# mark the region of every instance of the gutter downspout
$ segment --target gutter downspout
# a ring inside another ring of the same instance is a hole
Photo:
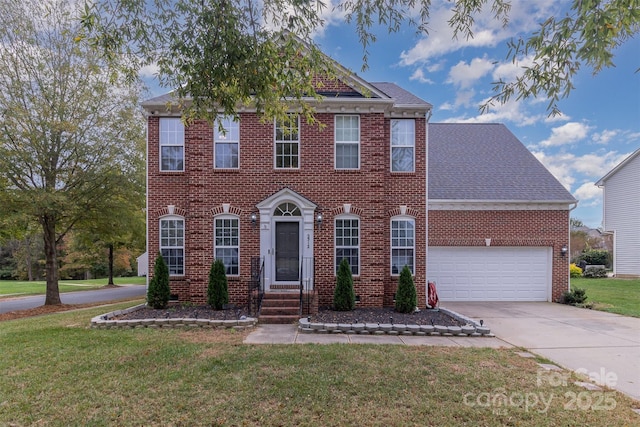
[[[425,270],[425,309],[427,305],[428,295],[428,269],[429,227],[429,213],[428,209],[429,203],[429,182],[428,178],[429,168],[429,145],[428,141],[429,121],[432,115],[432,110],[429,108],[425,117],[426,118],[425,125],[425,151],[426,155],[425,170],[425,189],[426,193],[425,198],[425,264],[424,268]]]

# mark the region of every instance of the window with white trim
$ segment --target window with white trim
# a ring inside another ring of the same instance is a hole
[[[159,118],[159,134],[160,156],[160,171],[184,171],[184,126],[180,118]]]
[[[275,127],[274,135],[275,145],[275,169],[295,169],[299,168],[299,116],[295,114],[288,114],[286,120],[275,120]]]
[[[414,274],[415,256],[415,220],[411,218],[398,218],[391,221],[391,271],[392,275],[399,275],[406,264],[408,266],[412,274]]]
[[[184,275],[184,219],[180,217],[165,217],[160,220],[160,251],[169,270],[169,275]]]
[[[214,225],[214,256],[216,260],[221,260],[225,267],[226,275],[239,275],[239,219],[234,216],[220,216],[215,218]]]
[[[335,169],[359,169],[360,165],[359,159],[360,145],[360,117],[357,115],[335,115]]]
[[[358,218],[354,217],[339,217],[335,219],[335,271],[337,272],[339,266],[343,259],[347,259],[351,269],[352,275],[359,275],[360,269],[360,222]]]
[[[415,120],[411,119],[391,119],[391,172],[413,172],[415,167]]]
[[[214,135],[214,167],[218,169],[237,169],[239,166],[239,122],[230,116],[219,117],[219,122],[215,122]]]

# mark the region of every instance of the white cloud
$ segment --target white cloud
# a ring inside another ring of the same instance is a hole
[[[155,62],[154,64],[147,65],[143,67],[139,70],[139,74],[141,78],[151,78],[156,76],[158,72],[158,66]]]
[[[526,111],[522,102],[513,100],[510,100],[504,104],[497,103],[491,107],[489,112],[471,117],[462,116],[449,118],[446,122],[457,123],[497,123],[510,122],[520,126],[532,125],[542,120],[541,115],[536,115]],[[486,103],[486,100],[481,101]]]
[[[538,0],[534,2],[527,0],[512,0],[509,14],[510,22],[507,27],[503,27],[501,21],[496,20],[489,7],[485,7],[481,13],[474,17],[473,37],[467,39],[461,34],[454,40],[453,31],[449,26],[448,21],[452,18],[451,2],[446,0],[432,1],[430,12],[429,34],[419,40],[411,49],[402,52],[400,64],[405,66],[414,64],[418,62],[430,62],[446,54],[469,47],[495,47],[498,43],[516,36],[524,32],[528,32],[537,28],[538,23],[551,16],[557,15],[559,7],[557,0]]]
[[[588,189],[590,188],[583,183],[596,181],[605,175],[630,154],[628,153],[619,153],[614,151],[591,153],[578,156],[572,153],[563,152],[555,154],[549,154],[542,151],[531,151],[535,156],[570,192],[576,182],[581,182],[580,187],[574,191],[574,195],[579,198],[587,198],[585,196],[596,194],[594,190]],[[581,197],[576,196],[579,189]]]
[[[596,186],[594,182],[586,182],[577,188],[573,193],[574,197],[579,200],[582,207],[591,207],[599,205],[601,203],[602,195],[602,189]]]
[[[619,132],[616,130],[605,130],[601,132],[594,133],[592,138],[595,143],[605,145],[613,138],[617,136]]]
[[[486,58],[473,58],[470,63],[468,63],[461,61],[450,69],[447,83],[451,83],[463,89],[469,88],[474,85],[476,81],[488,74],[494,67],[493,62],[489,60]]]
[[[433,84],[434,82],[430,79],[426,77],[425,76],[423,71],[420,67],[414,71],[414,73],[410,76],[409,80],[416,80],[420,82],[420,83]]]
[[[569,122],[561,126],[552,129],[551,136],[547,139],[540,142],[540,146],[546,147],[559,146],[572,144],[586,138],[591,128],[587,124],[576,122]]]

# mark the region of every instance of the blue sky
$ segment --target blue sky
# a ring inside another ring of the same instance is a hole
[[[558,103],[563,115],[548,118],[546,99],[535,99],[499,105],[487,114],[479,114],[479,104],[491,95],[491,82],[501,76],[507,79],[517,71],[511,62],[506,60],[507,42],[512,38],[534,30],[546,17],[565,15],[571,2],[565,0],[512,0],[511,23],[506,29],[488,15],[477,19],[472,40],[453,40],[447,22],[449,16],[448,1],[432,0],[430,35],[426,37],[416,35],[414,28],[407,27],[394,34],[379,31],[377,42],[369,48],[368,70],[361,72],[363,51],[353,27],[345,24],[340,12],[329,8],[324,12],[325,26],[314,38],[324,52],[368,81],[395,83],[434,105],[431,122],[473,122],[504,123],[580,202],[570,215],[595,228],[602,225],[602,191],[593,184],[640,146],[640,73],[635,72],[640,66],[640,40],[637,36],[615,51],[615,68],[605,69],[593,77],[591,70],[583,68],[574,82],[576,88],[568,98]],[[155,95],[164,91],[153,91]]]

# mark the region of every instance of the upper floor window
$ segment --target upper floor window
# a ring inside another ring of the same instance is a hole
[[[359,219],[350,217],[340,217],[335,220],[335,272],[344,258],[348,261],[353,275],[359,275],[360,259],[359,253],[360,251],[360,234]]]
[[[184,275],[184,219],[180,217],[166,217],[160,220],[160,251],[169,270],[170,275]]]
[[[225,264],[225,270],[227,275],[239,275],[239,221],[238,217],[224,216],[215,218],[214,227],[214,245],[214,255],[215,259],[220,260]]]
[[[285,120],[276,120],[274,136],[275,142],[275,167],[282,169],[295,169],[299,168],[299,116],[294,114],[289,114]]]
[[[360,165],[359,161],[360,141],[360,117],[357,115],[335,115],[335,169],[358,169]]]
[[[184,126],[180,118],[160,118],[159,123],[160,164],[160,171],[184,171]]]
[[[399,218],[391,220],[391,271],[392,275],[399,275],[406,264],[414,275],[415,272],[414,263],[415,257],[415,220],[412,218]]]
[[[411,119],[391,119],[391,172],[414,172],[415,162],[415,121]]]
[[[219,118],[219,122],[215,122],[214,135],[214,167],[222,169],[234,169],[239,167],[239,121],[234,121],[233,117],[227,116]]]

